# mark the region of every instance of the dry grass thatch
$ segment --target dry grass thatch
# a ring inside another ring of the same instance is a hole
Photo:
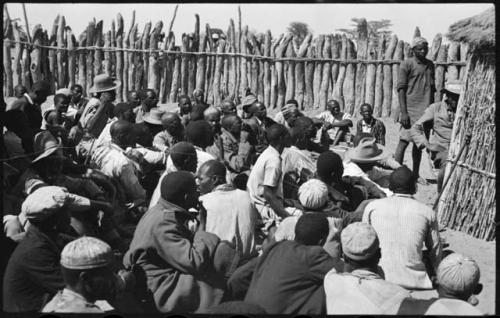
[[[453,41],[461,41],[470,43],[474,49],[479,49],[484,50],[493,49],[495,46],[495,10],[494,7],[476,15],[456,22],[449,27],[449,31],[446,36]]]

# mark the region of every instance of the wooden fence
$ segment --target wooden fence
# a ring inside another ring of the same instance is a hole
[[[4,32],[4,96],[12,96],[14,87],[19,84],[29,87],[33,82],[44,79],[51,83],[53,91],[77,83],[82,85],[85,93],[92,85],[95,74],[106,73],[122,81],[117,100],[125,100],[127,91],[152,88],[158,92],[161,103],[176,102],[179,95],[190,94],[196,88],[203,88],[208,103],[217,105],[225,98],[233,98],[237,103],[248,87],[270,108],[282,106],[287,99],[295,98],[304,110],[323,109],[329,99],[337,99],[346,113],[357,113],[362,102],[373,104],[375,116],[396,118],[400,112],[396,89],[399,63],[413,54],[408,43],[394,35],[388,39],[369,38],[365,20],[359,25],[356,43],[345,35],[333,34],[320,35],[315,38],[309,35],[298,45],[291,34],[273,36],[269,30],[264,34],[254,34],[231,19],[225,36],[217,39],[212,36],[213,31],[207,23],[203,33],[200,29],[199,15],[195,16],[194,32],[176,40],[171,30],[173,20],[167,33],[162,33],[163,22],[147,23],[140,34],[134,17],[127,31],[122,17],[119,13],[108,31],[103,31],[103,21],[91,21],[85,31],[76,38],[63,15],[56,18],[50,31],[44,29],[37,24],[31,33],[31,41],[23,34],[16,22],[7,21],[4,26],[10,27],[12,32]],[[436,63],[436,100],[441,98],[440,90],[443,86],[446,78],[458,79],[463,71],[468,50],[468,44],[455,42],[444,44],[439,33],[430,44],[428,58]],[[417,27],[415,36],[421,35]]]

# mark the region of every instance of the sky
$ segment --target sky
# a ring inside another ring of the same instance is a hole
[[[200,29],[204,31],[206,22],[213,28],[219,28],[226,32],[229,25],[229,18],[233,19],[237,28],[238,20],[238,5],[241,5],[242,19],[242,26],[248,25],[250,30],[264,32],[269,29],[275,37],[284,32],[291,21],[307,22],[315,35],[336,33],[336,29],[351,27],[351,18],[365,18],[369,20],[390,19],[394,25],[390,28],[400,39],[410,42],[416,26],[420,28],[422,36],[431,41],[437,33],[445,34],[451,24],[461,19],[476,15],[493,6],[491,3],[401,4],[384,3],[376,4],[336,4],[332,3],[282,4],[245,3],[241,4],[201,3],[180,3],[173,29],[176,39],[180,39],[180,34],[193,32],[196,12],[200,17]],[[108,4],[70,3],[59,4],[53,3],[27,3],[26,8],[30,31],[37,24],[50,31],[55,18],[59,13],[65,16],[66,24],[70,26],[77,38],[84,30],[94,16],[97,21],[102,20],[104,31],[110,30],[112,19],[116,19],[117,14],[121,13],[124,20],[125,30],[129,29],[134,9],[136,13],[136,21],[139,25],[139,29],[141,33],[146,22],[150,21],[154,24],[159,21],[163,21],[163,33],[167,30],[173,15],[175,3],[112,3]],[[6,3],[11,19],[19,18],[18,23],[25,25],[21,3]]]

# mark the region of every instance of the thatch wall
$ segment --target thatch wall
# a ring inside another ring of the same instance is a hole
[[[480,30],[471,44],[474,49],[468,62],[467,73],[458,106],[448,158],[452,161],[459,160],[456,168],[452,172],[452,164],[448,162],[445,180],[450,174],[449,185],[445,188],[438,206],[438,214],[440,222],[451,228],[459,230],[478,238],[488,240],[495,240],[496,224],[496,125],[495,121],[496,103],[495,87],[496,83],[496,60],[494,50],[494,23],[487,19],[483,21],[489,27],[483,27],[477,16],[463,21],[469,21],[469,27],[462,29],[462,33],[454,27],[465,23],[460,21],[449,28],[453,39],[466,39],[474,34],[473,30]],[[462,155],[457,159],[461,149],[466,143],[469,135],[470,144],[464,148]],[[491,10],[490,13],[486,12],[478,17],[482,17],[495,11]]]

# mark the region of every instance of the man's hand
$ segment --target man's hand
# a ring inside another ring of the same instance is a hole
[[[250,137],[250,133],[248,131],[244,130],[242,130],[240,134],[240,143],[244,143],[248,142],[248,141]]]
[[[325,131],[333,128],[333,125],[330,123],[325,122],[322,127],[323,131],[324,129]]]
[[[203,205],[203,204],[200,203],[199,208],[199,219],[200,223],[197,229],[199,231],[205,231],[206,227],[206,224],[207,212]]]
[[[400,123],[402,124],[403,128],[408,129],[411,127],[410,121],[410,117],[409,117],[408,113],[402,113],[400,119]]]

